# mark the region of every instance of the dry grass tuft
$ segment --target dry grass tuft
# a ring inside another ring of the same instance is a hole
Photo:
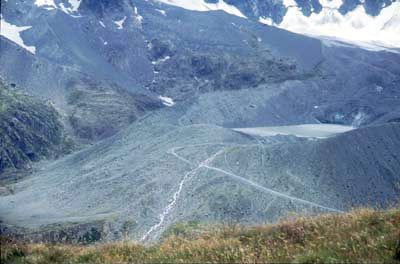
[[[359,209],[346,214],[337,215],[331,214],[308,218],[304,217],[282,221],[274,225],[266,225],[247,228],[239,226],[223,226],[204,229],[200,232],[191,224],[187,231],[182,223],[176,228],[177,232],[169,232],[169,236],[165,237],[163,241],[156,245],[146,246],[131,242],[122,242],[88,246],[66,245],[23,244],[3,238],[1,242],[1,263],[29,263],[33,264],[50,263],[92,263],[96,264],[119,263],[265,263],[269,262],[316,263],[341,263],[345,262],[356,263],[400,263],[400,209],[395,209],[384,211],[377,211],[366,209]]]

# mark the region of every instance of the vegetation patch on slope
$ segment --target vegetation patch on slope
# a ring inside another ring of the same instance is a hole
[[[197,223],[180,224],[170,229],[163,241],[158,244],[147,246],[129,241],[88,246],[57,244],[24,244],[2,238],[1,243],[2,247],[1,262],[6,263],[176,263],[269,263],[273,262],[296,263],[341,263],[345,262],[356,263],[368,262],[373,263],[400,263],[400,209],[394,209],[386,211],[377,211],[366,209],[360,209],[349,213],[336,215],[332,214],[315,217],[284,220],[276,224],[252,227],[230,226],[222,226],[205,229],[198,233]]]
[[[16,170],[27,168],[31,161],[37,161],[43,158],[47,158],[55,156],[67,151],[72,145],[68,144],[64,133],[64,129],[56,110],[50,105],[22,94],[0,82],[0,175],[4,178],[5,173],[14,174]]]
[[[67,101],[69,110],[68,115],[69,122],[73,129],[76,137],[85,143],[100,140],[112,136],[120,130],[132,123],[149,111],[155,110],[162,107],[162,103],[157,100],[144,95],[136,94],[126,91],[116,86],[90,80],[91,79],[85,79],[78,82],[71,83],[67,93]]]

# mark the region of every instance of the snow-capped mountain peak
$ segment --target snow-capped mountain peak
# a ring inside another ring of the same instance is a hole
[[[400,47],[400,33],[399,26],[400,2],[396,2],[387,7],[382,9],[379,15],[373,16],[367,13],[363,5],[359,5],[354,9],[344,14],[340,9],[343,5],[342,0],[320,0],[323,9],[318,13],[314,12],[308,16],[304,16],[301,10],[301,6],[297,5],[294,0],[290,1],[285,0],[284,4],[288,8],[282,22],[271,24],[285,29],[298,33],[316,36],[331,37],[336,39],[349,41],[355,43],[366,43],[389,47]]]
[[[271,0],[261,1],[252,1],[248,0],[234,1],[218,0],[155,0],[158,2],[179,7],[190,10],[201,11],[207,11],[220,10],[230,14],[246,18],[258,20],[259,22],[278,27],[297,33],[320,37],[327,37],[358,44],[364,46],[367,44],[371,46],[396,48],[400,47],[400,1],[394,0],[353,0],[289,0],[275,1]]]

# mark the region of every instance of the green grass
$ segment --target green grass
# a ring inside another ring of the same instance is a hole
[[[162,241],[155,245],[147,246],[129,241],[88,246],[68,245],[24,244],[10,241],[2,240],[2,248],[1,263],[106,263],[272,263],[345,263],[400,263],[400,209],[395,209],[384,211],[377,211],[366,209],[359,209],[343,215],[325,215],[314,217],[285,220],[273,225],[256,226],[247,228],[235,225],[229,226],[223,226],[205,227],[196,222],[175,225],[166,232]]]

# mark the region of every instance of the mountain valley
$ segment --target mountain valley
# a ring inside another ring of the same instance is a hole
[[[323,13],[326,6],[344,15],[362,7],[369,18],[376,19],[399,6],[399,1],[284,1],[228,0],[224,1],[64,0],[39,0],[21,1],[1,0],[2,26],[0,41],[0,76],[2,80],[0,95],[0,183],[0,230],[7,235],[33,241],[113,241],[127,238],[146,243],[156,242],[175,223],[197,221],[212,224],[221,222],[248,225],[273,223],[292,214],[311,215],[326,213],[340,214],[356,207],[390,207],[399,200],[400,192],[400,46],[395,38],[383,41],[333,39],[328,35],[311,34],[284,27],[293,5],[307,18]],[[16,110],[6,111],[14,96],[19,99]],[[391,36],[399,25],[393,17],[393,27],[381,34]],[[11,164],[8,158],[10,152],[19,154]],[[270,19],[272,23],[261,23],[259,18]],[[18,170],[2,171],[12,167]]]

